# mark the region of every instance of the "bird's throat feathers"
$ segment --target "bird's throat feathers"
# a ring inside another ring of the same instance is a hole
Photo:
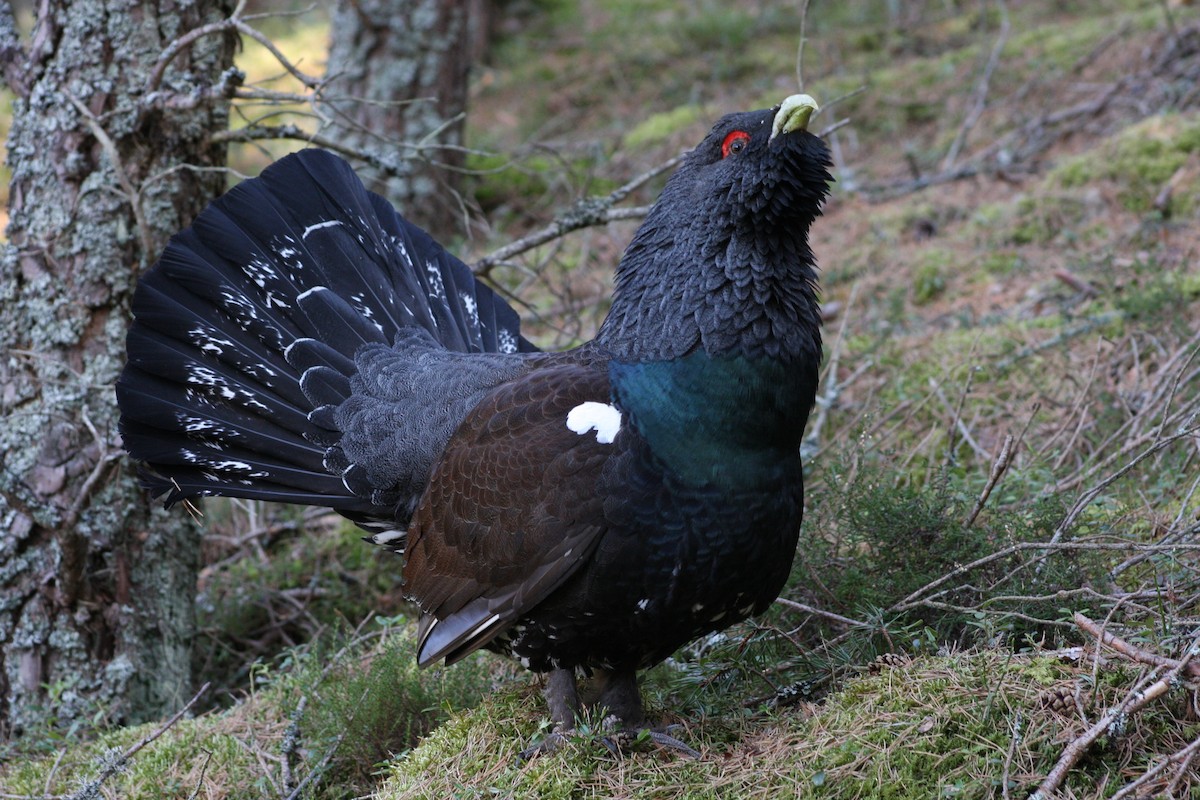
[[[788,135],[735,163],[732,158],[705,159],[706,143],[697,148],[669,183],[627,249],[617,270],[613,304],[596,341],[618,358],[667,360],[701,350],[713,356],[740,355],[753,359],[766,358],[784,363],[806,362],[820,357],[820,321],[815,260],[809,245],[809,228],[819,214],[830,183],[828,150],[819,138],[803,132]],[[760,122],[769,131],[769,115]]]
[[[611,309],[596,341],[617,358],[660,360],[675,359],[699,350],[712,356],[739,355],[753,359],[763,358],[790,364],[821,359],[820,310],[813,259],[805,230],[777,237],[763,248],[734,234],[728,237],[714,237],[702,243],[677,241],[666,244],[651,267],[642,270],[634,247],[663,248],[651,241],[634,242],[622,263]],[[664,253],[670,253],[671,264],[660,263]]]

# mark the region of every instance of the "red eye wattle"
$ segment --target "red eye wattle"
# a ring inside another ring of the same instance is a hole
[[[722,155],[724,159],[733,154],[737,154],[743,151],[748,144],[751,136],[745,131],[736,130],[728,134],[724,139],[722,145]]]

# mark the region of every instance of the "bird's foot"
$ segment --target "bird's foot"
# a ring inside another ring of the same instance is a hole
[[[671,731],[677,730],[682,726],[670,725],[662,729],[642,728],[621,728],[622,720],[612,715],[604,720],[604,728],[606,732],[601,741],[607,749],[615,755],[632,748],[642,741],[649,741],[661,747],[667,748],[691,758],[701,759],[700,753],[680,740],[670,735]]]
[[[613,715],[604,720],[603,734],[598,741],[615,756],[632,750],[640,743],[649,742],[691,758],[700,759],[702,754],[669,733],[682,727],[677,725],[668,726],[663,729],[655,729],[640,727],[622,727],[622,721]],[[521,751],[517,757],[522,761],[528,761],[537,757],[554,753],[574,734],[579,734],[576,728],[553,730],[541,741]]]

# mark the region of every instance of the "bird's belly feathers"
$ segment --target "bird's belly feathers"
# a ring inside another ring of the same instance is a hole
[[[653,513],[629,515],[605,534],[589,564],[518,623],[495,646],[535,670],[577,666],[612,669],[645,668],[660,662],[687,642],[735,623],[764,610],[778,594],[790,572],[802,514],[802,486],[798,459],[794,470],[770,491],[720,496],[676,486],[659,493]]]

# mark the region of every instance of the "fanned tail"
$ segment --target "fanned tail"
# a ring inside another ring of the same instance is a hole
[[[143,277],[133,299],[134,321],[127,340],[128,363],[117,384],[124,447],[142,464],[143,482],[169,504],[185,497],[210,494],[327,505],[361,521],[379,516],[381,498],[354,491],[326,462],[327,450],[339,440],[332,411],[350,395],[357,350],[368,344],[392,345],[403,330],[420,329],[445,350],[473,353],[509,353],[535,350],[520,334],[518,314],[429,236],[399,216],[385,200],[366,191],[346,161],[320,150],[308,150],[286,157],[217,200],[167,246],[158,264]]]

